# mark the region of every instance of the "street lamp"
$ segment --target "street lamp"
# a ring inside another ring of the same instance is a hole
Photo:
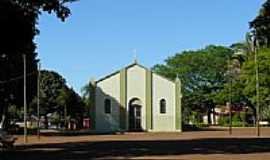
[[[38,66],[37,79],[37,116],[38,120],[37,125],[37,134],[39,141],[40,139],[40,74],[41,64],[42,63],[38,62]]]
[[[254,59],[256,74],[256,103],[257,101],[256,106],[257,104],[256,111],[256,115],[257,119],[256,117],[257,132],[257,136],[260,136],[260,123],[259,125],[260,121],[260,101],[259,97],[260,99],[259,83],[259,65],[257,59],[257,48],[255,44],[254,53],[255,53],[254,58]],[[256,39],[255,42],[256,43]]]
[[[229,108],[229,133],[231,136],[232,132],[232,73],[231,64],[231,60],[229,56],[228,58],[228,63],[229,79],[230,83],[229,92],[229,103],[227,103],[227,105]]]
[[[229,133],[231,136],[232,132],[232,89],[233,77],[232,62],[231,57],[228,57],[228,63],[229,79],[229,103],[228,102],[229,110]]]
[[[240,74],[240,70],[238,71],[234,69],[233,71],[234,62],[234,60],[232,64],[232,60],[236,59],[235,58],[239,61],[238,56],[242,56],[243,55],[243,51],[241,50],[237,50],[233,55],[232,57],[228,56],[228,62],[229,82],[230,83],[229,90],[229,103],[228,101],[227,105],[229,108],[229,133],[231,136],[232,132],[232,90],[233,76],[238,75],[236,74]]]

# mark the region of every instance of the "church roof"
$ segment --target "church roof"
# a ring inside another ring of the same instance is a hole
[[[97,80],[96,83],[98,83],[115,75],[119,73],[121,73],[119,72],[123,69],[127,69],[130,68],[134,66],[138,66],[144,69],[153,73],[154,73],[153,71],[144,66],[140,64],[136,61],[134,61],[134,62],[123,68],[112,73]],[[161,75],[157,74],[158,75],[165,79],[167,79],[167,80],[172,82],[175,83],[175,82],[170,79],[168,79],[168,78]]]

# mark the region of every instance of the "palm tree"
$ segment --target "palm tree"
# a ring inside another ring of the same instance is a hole
[[[94,88],[92,81],[89,82],[89,83],[84,86],[81,90],[83,98],[83,100],[86,106],[88,113],[89,116],[90,114],[90,109],[92,104],[92,100],[91,99],[93,98]]]

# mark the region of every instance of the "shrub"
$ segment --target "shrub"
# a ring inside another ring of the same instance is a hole
[[[222,126],[229,126],[229,124],[230,120],[228,116],[221,116],[218,120],[218,124]]]
[[[232,117],[232,126],[235,127],[243,127],[247,125],[246,121],[245,120],[245,114],[243,113],[239,113],[241,114],[234,114]],[[230,117],[228,116],[224,116],[220,117],[218,121],[219,125],[228,127],[230,124]]]

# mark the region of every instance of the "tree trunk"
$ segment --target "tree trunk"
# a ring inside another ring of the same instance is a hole
[[[213,124],[216,125],[217,124],[216,121],[215,108],[215,107],[214,105],[212,109],[213,117]]]
[[[65,127],[64,127],[66,130],[67,126],[67,107],[65,103],[64,114],[64,123]]]
[[[6,116],[3,112],[0,124],[0,130],[4,129],[5,120],[6,118]]]
[[[211,125],[212,124],[211,117],[211,108],[208,108],[207,114],[208,120],[208,125]]]

